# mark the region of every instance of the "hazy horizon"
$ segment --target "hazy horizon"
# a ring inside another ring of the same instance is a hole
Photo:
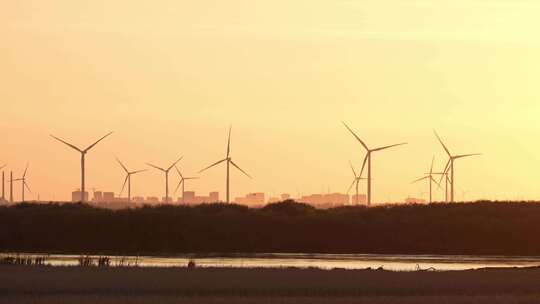
[[[165,167],[183,155],[180,167],[188,176],[225,157],[228,127],[232,125],[231,153],[233,160],[255,178],[249,179],[236,170],[231,170],[231,198],[250,192],[264,192],[269,196],[287,192],[294,196],[310,193],[345,192],[353,179],[348,160],[359,170],[365,151],[340,123],[344,120],[371,148],[402,142],[410,144],[373,155],[374,202],[400,201],[409,196],[426,198],[427,185],[410,183],[427,171],[435,154],[435,170],[441,170],[447,159],[432,130],[436,129],[453,154],[483,152],[483,156],[456,161],[456,199],[529,199],[540,199],[540,189],[533,186],[540,178],[539,135],[540,93],[536,80],[540,78],[540,40],[533,31],[540,25],[537,16],[540,3],[533,1],[389,1],[327,1],[151,1],[134,3],[130,1],[6,1],[0,5],[0,33],[4,41],[0,53],[0,85],[2,146],[0,166],[6,163],[18,179],[29,161],[28,182],[35,196],[27,193],[27,199],[69,200],[71,191],[80,186],[80,154],[48,137],[51,133],[81,147],[88,145],[111,130],[115,132],[87,155],[86,188],[119,192],[126,175],[114,159],[117,155],[130,170],[147,169],[146,162]],[[163,196],[163,174],[155,169],[132,177],[132,196]],[[204,194],[218,190],[222,199],[225,192],[225,167],[219,166],[201,174],[201,179],[188,183],[185,189]],[[174,190],[178,181],[175,172],[171,172],[170,189]],[[438,190],[433,199],[442,201],[445,192]],[[18,183],[13,193],[20,198]]]

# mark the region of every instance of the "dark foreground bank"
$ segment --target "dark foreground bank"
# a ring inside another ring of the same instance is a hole
[[[399,303],[538,303],[540,299],[540,268],[520,269],[502,269],[438,272],[395,272],[371,270],[333,270],[329,271],[313,269],[247,269],[125,268],[42,267],[41,267],[0,266],[0,303],[187,303]]]
[[[193,206],[162,206],[117,210],[100,209],[80,204],[23,204],[7,207],[0,207],[0,252],[38,252],[84,254],[149,255],[172,255],[182,253],[260,253],[264,252],[339,253],[438,254],[501,255],[540,255],[540,204],[532,202],[488,202],[418,205],[400,205],[373,207],[344,207],[322,210],[303,204],[288,201],[256,209],[238,205],[208,204]]]

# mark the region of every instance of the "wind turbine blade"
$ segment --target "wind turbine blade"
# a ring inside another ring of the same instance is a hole
[[[182,179],[187,180],[199,179],[199,177],[186,177]]]
[[[463,158],[473,156],[483,155],[480,153],[475,153],[473,154],[467,154],[459,155],[452,157],[455,159]]]
[[[372,150],[372,152],[379,151],[387,149],[398,146],[408,144],[406,143],[398,143],[400,144],[396,144],[382,147],[378,148]]]
[[[129,176],[129,174],[127,174],[125,179],[121,190],[119,195],[121,195],[123,192],[125,188],[125,186],[128,180]]]
[[[369,151],[364,158],[362,166],[359,177],[361,177],[365,168],[366,163],[368,158],[370,154]]]
[[[133,174],[131,175],[143,172],[148,171],[147,169],[144,169],[140,170],[134,171],[127,173],[129,174]]]
[[[451,157],[450,151],[448,149],[445,145],[442,140],[438,134],[435,130],[433,130],[435,135],[442,146],[446,152],[449,157]]]
[[[124,165],[117,156],[116,158],[115,156],[116,160],[124,170],[125,171],[127,172],[125,173],[129,173],[128,169]]]
[[[170,167],[168,167],[167,171],[168,171],[174,167],[179,161],[183,159],[183,156],[182,156],[176,160]]]
[[[250,178],[253,178],[243,170],[231,160],[230,159],[230,163],[239,170],[243,173]]]
[[[183,177],[178,184],[174,191],[174,195],[175,193],[176,195],[177,191],[184,181]]]
[[[441,189],[441,187],[440,183],[435,180],[431,175],[430,178],[438,187],[438,189]]]
[[[206,170],[223,162],[227,160],[227,158],[223,159],[215,163],[214,163],[211,165],[199,171],[198,173],[201,173]]]
[[[0,165],[0,170],[1,170],[6,167],[6,165],[2,165],[1,167]]]
[[[112,134],[114,132],[110,132],[95,142],[91,145],[87,147],[84,151],[85,152],[90,150],[91,149],[101,141]]]
[[[368,152],[369,150],[369,149],[365,143],[358,137],[346,123],[342,121],[343,124],[350,132],[363,146]]]
[[[427,176],[420,178],[413,181],[410,183],[413,184],[423,180],[431,178],[429,177],[431,176]]]
[[[435,156],[433,156],[431,165],[430,170],[430,175],[431,175],[433,170],[434,160]]]
[[[355,178],[359,178],[358,177],[350,160],[349,162],[350,166],[355,177]]]
[[[445,176],[447,175],[447,171],[449,168],[451,160],[451,159],[450,157],[446,164],[442,173],[440,173],[441,177],[439,181],[439,183],[441,183],[444,177]],[[437,174],[439,174],[438,172]]]
[[[354,179],[348,189],[346,193],[349,194],[350,192],[350,191],[354,185],[356,181],[356,179]]]
[[[49,135],[53,138],[76,150],[80,152],[84,152],[82,150],[75,146],[59,138],[54,136],[55,135]]]
[[[166,172],[166,170],[162,168],[149,163],[146,163],[147,165],[152,167],[161,171]]]
[[[231,138],[231,134],[232,124],[229,129],[228,139],[227,152],[227,158],[229,157],[230,153],[230,146]]]
[[[119,163],[124,170],[125,172],[129,174],[129,172],[127,168],[125,166],[120,160],[117,156],[116,159],[118,163]]]
[[[182,174],[181,173],[181,172],[177,166],[176,165],[174,166],[177,172],[181,178],[182,180],[184,178]]]
[[[26,175],[28,168],[29,164],[27,162],[27,164],[22,177],[24,179]]]
[[[20,181],[24,180],[20,178],[19,179],[15,179],[11,180],[15,182],[16,181]]]
[[[32,192],[27,183],[26,182],[25,180],[24,182],[23,182],[26,189],[31,193],[32,193]]]

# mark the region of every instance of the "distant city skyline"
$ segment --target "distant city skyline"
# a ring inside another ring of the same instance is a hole
[[[112,189],[117,193],[125,176],[113,157],[117,155],[132,168],[144,168],[147,161],[170,163],[181,155],[186,156],[179,169],[189,177],[224,154],[226,127],[233,124],[234,157],[255,179],[242,178],[239,172],[231,170],[231,199],[259,191],[274,197],[283,191],[296,197],[310,193],[346,192],[351,177],[348,159],[358,171],[362,164],[361,148],[339,122],[346,121],[371,148],[402,141],[410,143],[391,152],[373,156],[373,202],[399,201],[426,191],[426,184],[412,184],[435,154],[434,172],[443,171],[447,156],[431,130],[436,128],[452,153],[484,152],[484,156],[456,162],[456,199],[540,199],[540,188],[533,186],[540,178],[540,150],[538,120],[540,113],[540,62],[537,12],[540,4],[533,1],[395,1],[390,5],[379,1],[210,1],[99,2],[50,0],[46,1],[4,1],[0,14],[0,63],[1,137],[0,165],[6,164],[6,181],[11,170],[18,179],[30,162],[28,199],[70,200],[70,192],[80,185],[80,157],[47,135],[53,134],[81,148],[110,131],[116,132],[86,156],[86,188]],[[152,170],[133,178],[132,196],[164,196],[163,173]],[[205,194],[218,189],[224,196],[224,169],[207,170],[200,182],[190,183],[187,190]],[[444,200],[444,192],[436,188],[433,200]],[[20,197],[20,184],[15,185],[14,198]]]

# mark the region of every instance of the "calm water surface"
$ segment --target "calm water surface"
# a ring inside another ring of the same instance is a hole
[[[186,255],[165,257],[143,256],[136,257],[132,256],[109,256],[113,267],[121,264],[134,266],[135,264],[141,267],[171,267],[186,266],[191,258],[201,267],[244,267],[248,268],[259,267],[271,268],[288,267],[306,268],[311,267],[326,269],[338,268],[351,269],[359,269],[383,267],[388,270],[412,271],[418,268],[425,269],[432,267],[437,270],[457,270],[474,269],[488,267],[521,267],[540,266],[540,257],[477,256],[461,255],[393,255],[371,254],[244,254],[226,256],[208,255],[204,256],[196,255]],[[59,255],[53,254],[48,256],[46,263],[55,266],[73,266],[78,265],[79,255]],[[26,256],[35,256],[31,254],[20,254]],[[7,254],[0,254],[1,258]]]

